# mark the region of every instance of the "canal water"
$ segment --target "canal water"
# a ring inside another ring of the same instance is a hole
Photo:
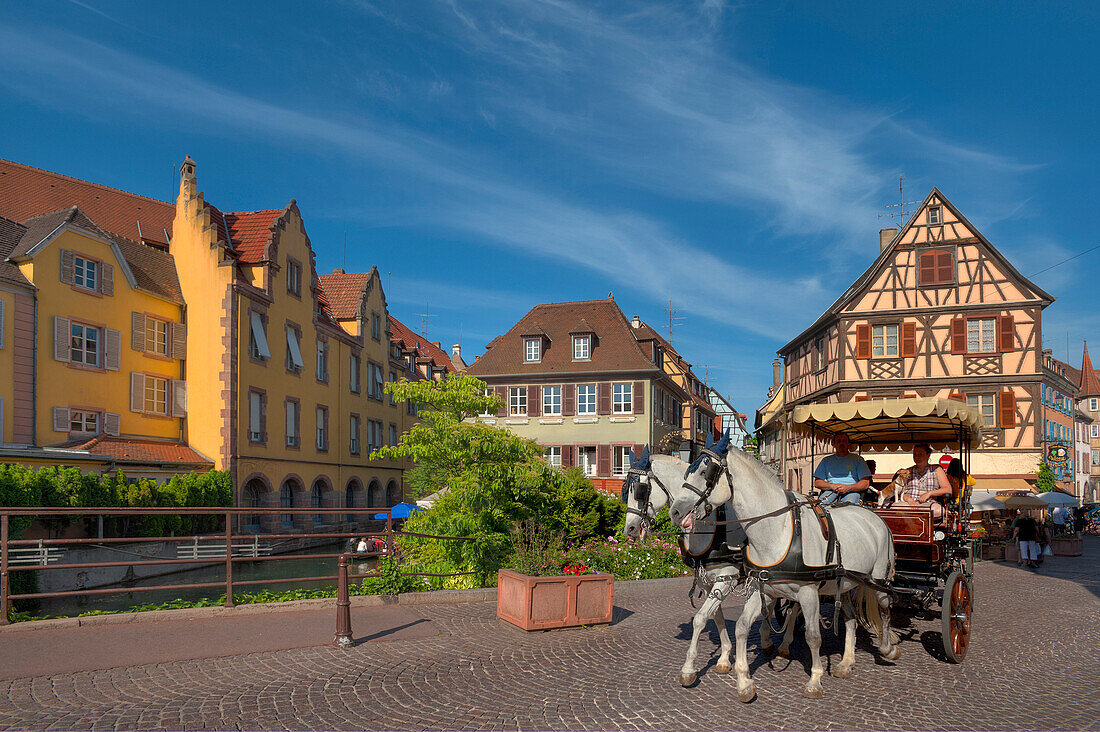
[[[127,610],[139,605],[168,602],[177,599],[193,601],[205,598],[216,599],[225,594],[224,584],[218,587],[132,592],[126,588],[213,582],[225,582],[224,563],[214,566],[188,570],[166,575],[144,578],[118,584],[119,592],[109,594],[39,599],[35,615],[73,616],[92,611],[110,611]],[[238,587],[237,581],[278,579],[297,577],[336,576],[338,560],[335,556],[283,560],[249,561],[234,561],[234,594],[267,591],[281,592],[296,589],[315,589],[336,584],[335,580],[306,582],[276,582]],[[293,554],[332,554],[343,550],[342,542],[296,550]],[[349,567],[349,572],[358,573],[373,570],[375,559],[364,561],[353,561]]]

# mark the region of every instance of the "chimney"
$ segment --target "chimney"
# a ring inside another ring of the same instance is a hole
[[[333,270],[333,274],[341,274],[339,275],[345,274],[345,270],[342,268],[336,268]]]
[[[441,350],[441,342],[439,341],[434,341],[433,340],[432,345]]]
[[[880,252],[885,251],[899,230],[895,228],[885,228],[880,230]]]
[[[782,362],[777,358],[773,360],[772,368],[773,366],[773,382],[772,386],[777,389],[781,383],[781,374]]]
[[[461,348],[460,344],[452,344],[452,358],[461,358]]]
[[[641,324],[639,316],[634,315],[631,322],[632,328],[636,329],[640,327]]]

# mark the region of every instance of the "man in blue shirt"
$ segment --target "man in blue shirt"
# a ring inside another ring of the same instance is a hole
[[[815,488],[820,492],[819,499],[823,504],[841,503],[857,503],[861,500],[863,492],[869,487],[871,473],[863,458],[850,452],[850,438],[841,432],[834,437],[835,453],[822,459],[813,474]]]

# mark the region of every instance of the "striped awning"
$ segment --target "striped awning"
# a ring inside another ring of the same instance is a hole
[[[793,424],[820,435],[847,434],[853,443],[863,451],[882,451],[906,449],[923,442],[931,444],[934,449],[957,446],[964,442],[971,447],[979,445],[981,437],[981,416],[978,410],[961,401],[932,398],[910,398],[796,406],[793,411]]]

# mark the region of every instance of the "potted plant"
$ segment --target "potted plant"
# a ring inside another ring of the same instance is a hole
[[[614,575],[592,571],[584,562],[569,562],[561,537],[550,534],[536,524],[525,522],[512,531],[513,552],[511,568],[498,570],[497,617],[528,631],[611,623]]]

